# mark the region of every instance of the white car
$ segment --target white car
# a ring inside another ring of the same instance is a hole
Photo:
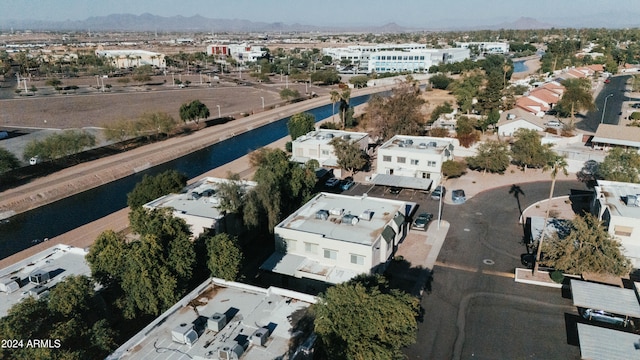
[[[545,125],[549,127],[561,127],[564,125],[558,120],[549,120]]]

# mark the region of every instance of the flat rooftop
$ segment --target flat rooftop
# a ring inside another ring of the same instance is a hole
[[[67,277],[73,275],[83,275],[90,276],[90,269],[85,260],[86,250],[61,244],[58,244],[17,263],[0,270],[0,283],[5,284],[10,283],[11,279],[15,277],[16,283],[20,285],[17,289],[15,286],[9,294],[6,291],[0,292],[0,317],[7,315],[9,309],[25,297],[29,296],[29,290],[33,289],[36,285],[29,282],[29,275],[38,271],[48,273],[50,279],[43,285],[49,288],[54,286]]]
[[[290,352],[289,343],[293,336],[295,323],[316,299],[312,296],[274,287],[267,289],[216,279],[209,279],[109,356],[108,359],[218,359],[219,351],[237,344],[244,348],[239,359],[254,360],[283,358]],[[177,329],[191,328],[193,324],[199,336],[192,345],[182,344],[174,340],[173,332]],[[269,333],[264,344],[252,342],[254,331],[268,328]],[[226,325],[209,327],[209,319],[214,319],[214,314],[226,316]]]
[[[308,133],[305,135],[298,137],[293,143],[303,143],[313,145],[326,144],[330,142],[334,138],[340,137],[346,140],[355,141],[359,141],[366,137],[370,136],[368,133],[360,132],[353,132],[337,130],[320,129]]]
[[[612,215],[630,218],[640,219],[640,206],[627,205],[629,195],[640,197],[640,184],[618,182],[599,180],[598,182],[599,193],[605,195],[600,200],[609,208]]]
[[[452,139],[450,139],[431,137],[409,136],[396,135],[381,146],[380,149],[399,150],[415,153],[428,153],[439,154],[446,150],[452,152],[454,147]]]
[[[220,219],[225,216],[216,208],[220,203],[220,198],[216,195],[220,184],[229,182],[230,180],[210,177],[205,177],[186,187],[181,193],[175,194],[169,194],[154,200],[143,206],[150,208],[172,208],[177,212],[187,215],[213,219]],[[254,187],[257,183],[243,180],[241,182],[242,186],[247,188]]]
[[[320,193],[279,224],[275,228],[285,228],[305,232],[320,234],[327,238],[366,245],[372,245],[382,232],[385,226],[399,213],[407,217],[416,205],[416,203],[365,196],[351,196],[328,193]],[[344,215],[353,215],[357,217],[356,224],[340,222]],[[316,214],[321,210],[328,211],[329,215],[327,219],[317,218]],[[370,220],[366,219],[370,216]]]

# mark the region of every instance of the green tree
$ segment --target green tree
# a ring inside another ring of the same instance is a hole
[[[332,104],[332,116],[334,119],[333,121],[335,121],[335,103],[338,103],[336,102],[340,101],[340,94],[338,91],[332,90],[330,92],[330,100]]]
[[[441,171],[444,177],[448,179],[449,178],[456,178],[462,176],[466,171],[467,166],[465,162],[461,161],[448,160],[443,162]]]
[[[129,138],[138,137],[140,130],[135,121],[133,121],[122,119],[120,119],[115,121],[108,124],[103,125],[103,132],[106,140],[111,141],[123,142],[125,140]]]
[[[383,142],[396,134],[411,135],[421,135],[424,129],[424,119],[420,111],[425,102],[420,95],[420,89],[411,81],[405,81],[394,88],[390,97],[383,98],[374,94],[367,103],[367,113],[374,136],[379,136]]]
[[[541,143],[540,136],[535,130],[529,129],[518,129],[515,134],[516,139],[511,147],[512,158],[513,162],[520,166],[525,170],[529,167],[536,168],[542,168],[553,159],[554,154],[550,147]]]
[[[385,279],[379,275],[368,276],[362,275],[346,283],[336,285],[320,295],[320,300],[314,307],[315,319],[314,323],[315,331],[319,336],[328,358],[337,359],[393,359],[404,358],[400,349],[416,341],[417,323],[416,318],[419,312],[419,303],[416,298],[395,289],[390,289]]]
[[[62,81],[57,78],[49,78],[51,79],[47,79],[45,82],[46,85],[54,87],[54,88],[60,86],[62,83]]]
[[[208,258],[207,265],[212,277],[221,278],[225,280],[232,281],[238,280],[243,258],[242,252],[238,245],[237,238],[231,236],[225,233],[221,233],[214,236],[209,237],[205,240],[207,249]]]
[[[609,150],[604,160],[598,167],[598,177],[606,180],[633,183],[640,183],[640,154],[636,151],[632,149],[625,149],[616,147]]]
[[[510,161],[508,144],[501,141],[488,140],[479,145],[477,151],[477,155],[467,158],[467,163],[471,169],[483,170],[486,174],[487,170],[492,173],[498,173],[503,174],[509,165]]]
[[[152,133],[156,138],[160,136],[160,134],[167,134],[174,130],[177,127],[178,123],[172,116],[165,112],[156,112],[154,113],[143,113],[140,117],[137,122],[137,127],[140,131],[148,133]]]
[[[430,123],[437,121],[442,114],[449,114],[453,112],[453,109],[451,105],[447,100],[443,104],[439,105],[435,108],[431,114],[430,119]]]
[[[329,142],[333,147],[336,156],[338,160],[338,165],[352,174],[363,169],[368,162],[367,156],[361,148],[358,142],[351,141],[340,137],[335,137]]]
[[[20,162],[18,158],[14,154],[3,148],[0,148],[0,174],[4,173],[13,169],[20,167]]]
[[[575,113],[584,110],[593,110],[595,107],[591,93],[591,84],[589,79],[585,78],[581,78],[579,79],[568,79],[561,82],[565,89],[561,99],[559,100],[556,108],[561,115],[569,115],[571,118],[571,127],[575,121]]]
[[[343,127],[344,128],[346,128],[347,120],[347,111],[348,111],[350,107],[349,102],[350,102],[351,90],[349,89],[344,89],[340,94],[340,116],[342,121]]]
[[[248,192],[243,217],[246,224],[251,226],[266,225],[271,233],[276,224],[281,221],[283,215],[291,212],[296,209],[310,198],[316,183],[315,170],[308,166],[302,167],[295,163],[290,161],[287,153],[279,149],[262,148],[250,154],[250,162],[256,170],[254,176],[257,186]],[[266,222],[261,222],[261,215],[267,216]]]
[[[181,120],[182,120],[186,123],[188,121],[194,121],[197,125],[200,119],[205,119],[210,116],[210,112],[207,106],[198,100],[194,100],[192,101],[181,105],[179,112]]]
[[[89,265],[91,271],[91,275],[94,280],[100,284],[106,287],[117,284],[121,281],[123,270],[125,266],[125,262],[128,246],[123,236],[118,234],[111,230],[106,230],[97,237],[86,256],[86,260]]]
[[[305,135],[315,129],[315,117],[313,114],[304,112],[306,113],[297,113],[290,117],[290,119],[287,124],[288,131],[290,135],[292,140],[296,140],[299,136]]]
[[[88,148],[95,146],[96,142],[95,136],[85,131],[67,130],[60,133],[53,134],[41,140],[33,140],[28,143],[23,152],[23,157],[25,161],[32,157],[37,156],[44,160],[52,160],[72,156]]]
[[[92,300],[94,296],[94,286],[90,278],[83,276],[71,276],[66,278],[51,289],[48,305],[49,309],[54,312],[59,313],[66,317],[74,316],[78,316],[87,312],[92,306]]]
[[[335,84],[340,82],[340,76],[335,69],[330,69],[328,70],[321,70],[311,73],[310,78],[311,82],[318,84],[329,85]]]
[[[465,116],[460,116],[456,122],[456,137],[460,142],[461,146],[465,147],[469,147],[479,140],[480,137],[477,131],[475,130],[476,122],[470,118]]]
[[[299,98],[300,97],[300,93],[296,90],[287,88],[280,90],[280,96],[282,100],[288,101]]]
[[[146,203],[168,194],[181,191],[186,185],[187,176],[174,170],[168,170],[155,176],[145,175],[141,181],[137,183],[133,190],[127,194],[127,203],[129,207],[134,208],[140,207]]]
[[[590,213],[583,216],[577,216],[571,221],[570,232],[566,237],[560,237],[557,233],[552,236],[550,240],[542,246],[546,258],[545,263],[563,272],[579,275],[586,272],[622,276],[628,275],[632,267],[630,261],[621,253],[621,243],[610,235],[600,220]]]
[[[446,90],[453,81],[453,79],[443,74],[437,74],[430,77],[429,81],[433,88],[444,90]]]
[[[353,84],[355,88],[363,88],[367,86],[367,81],[368,83],[369,79],[366,75],[357,75],[349,79],[349,83]]]

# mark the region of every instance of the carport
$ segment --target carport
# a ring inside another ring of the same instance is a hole
[[[620,360],[637,359],[640,351],[640,341],[637,334],[629,333],[596,326],[579,323],[577,324],[581,356],[582,359],[599,360]]]
[[[431,186],[433,181],[430,179],[409,177],[405,176],[401,176],[384,174],[378,174],[371,179],[371,183],[375,185],[391,187],[395,187],[418,190],[427,191],[429,190]]]
[[[571,279],[571,288],[574,305],[581,308],[600,310],[619,315],[636,318],[640,318],[640,303],[634,290],[576,280]]]

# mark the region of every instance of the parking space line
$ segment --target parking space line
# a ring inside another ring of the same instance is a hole
[[[504,277],[509,278],[515,278],[515,274],[511,273],[496,271],[484,269],[474,268],[469,266],[454,264],[447,263],[443,263],[439,261],[436,261],[435,265],[447,268],[464,271],[469,272],[480,273],[484,274]]]

